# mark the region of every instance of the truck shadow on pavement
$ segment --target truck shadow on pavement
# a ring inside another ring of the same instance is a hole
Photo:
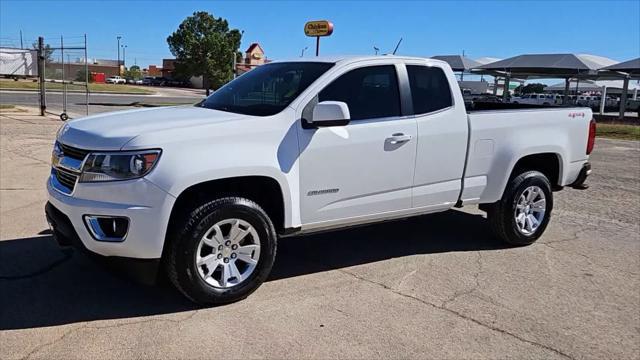
[[[182,312],[199,308],[178,293],[166,280],[161,280],[157,286],[143,286],[122,278],[100,266],[76,251],[60,249],[51,236],[40,236],[28,238],[0,241],[0,330],[28,328],[59,325],[85,321],[126,318]],[[283,238],[279,241],[277,258],[269,281],[375,262],[396,257],[448,252],[492,250],[506,247],[500,241],[494,238],[483,216],[454,211],[441,214],[437,214],[302,237]]]

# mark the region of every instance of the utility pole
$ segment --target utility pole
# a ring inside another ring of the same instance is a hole
[[[117,36],[117,51],[118,53],[117,57],[118,75],[121,75],[120,70],[120,39],[122,38],[121,36]]]
[[[44,117],[46,109],[45,84],[45,65],[44,42],[44,37],[38,37],[38,74],[39,78],[40,100],[40,115]]]
[[[20,30],[20,48],[23,49],[23,37],[22,30]]]

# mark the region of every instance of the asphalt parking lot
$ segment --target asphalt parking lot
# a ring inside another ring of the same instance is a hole
[[[474,358],[591,358],[640,359],[640,146],[638,142],[598,139],[592,161],[594,170],[588,191],[567,189],[555,194],[555,207],[548,231],[535,245],[517,248],[506,247],[493,238],[481,212],[472,208],[343,231],[281,241],[272,277],[245,301],[214,308],[196,308],[165,283],[155,287],[139,286],[115,275],[75,252],[60,250],[48,234],[43,212],[52,141],[61,121],[22,114],[0,114],[0,359],[150,358]]]

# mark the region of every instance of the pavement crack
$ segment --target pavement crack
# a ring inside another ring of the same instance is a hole
[[[24,360],[29,359],[38,352],[43,349],[54,345],[59,342],[63,340],[69,335],[72,333],[82,329],[86,327],[86,323],[81,326],[73,328],[65,332],[59,337],[58,338],[46,343],[37,346],[30,351],[24,356],[19,360]]]
[[[194,310],[191,314],[181,319],[164,319],[154,318],[137,321],[101,326],[89,326],[88,322],[83,323],[82,325],[71,329],[62,334],[61,336],[56,339],[38,346],[33,349],[19,360],[25,360],[29,359],[34,355],[44,349],[53,346],[62,341],[71,334],[78,331],[87,329],[98,330],[108,328],[117,328],[131,325],[155,322],[160,322],[181,323],[192,318],[197,314],[199,310]]]
[[[26,274],[16,275],[0,275],[0,280],[11,281],[21,280],[33,278],[39,276],[48,272],[68,261],[72,256],[72,252],[64,252],[64,256],[61,258],[43,267],[32,272]]]
[[[552,352],[565,358],[573,360],[574,358],[562,351],[541,343],[527,339],[509,331],[490,324],[485,323],[455,310],[429,302],[413,295],[403,293],[382,283],[371,280],[350,272],[343,269],[338,269],[338,271],[354,278],[380,287],[390,291],[395,294],[421,303],[439,310],[444,311],[488,329],[508,336],[520,341]]]
[[[481,252],[476,252],[477,256],[476,261],[477,266],[477,270],[474,274],[474,282],[475,282],[474,286],[469,289],[462,291],[456,291],[449,299],[445,300],[441,306],[444,308],[449,304],[454,301],[459,297],[471,294],[478,289],[480,285],[479,278],[483,270],[482,260],[481,262],[482,257]]]
[[[603,265],[598,263],[592,259],[587,255],[581,253],[560,248],[554,246],[551,244],[565,242],[563,241],[556,241],[549,243],[550,242],[540,243],[540,246],[545,246],[554,250],[557,251],[563,252],[567,254],[578,256],[583,258],[592,266],[601,268],[609,270],[613,270],[624,274],[637,277],[640,276],[640,273],[636,273],[631,271],[620,269],[614,266]]]
[[[25,153],[22,153],[15,151],[7,149],[4,150],[10,153],[11,153],[20,157],[28,158],[29,159],[48,166],[52,165],[49,163],[51,162],[40,160],[42,159],[37,158]]]
[[[185,317],[180,319],[153,318],[136,321],[126,322],[111,325],[95,326],[86,326],[87,329],[96,329],[96,330],[109,328],[109,329],[122,327],[132,325],[148,323],[155,322],[165,322],[174,323],[178,324],[191,319],[197,314],[199,310],[194,310],[192,313]]]
[[[13,191],[30,190],[41,190],[38,188],[0,188],[0,191]]]

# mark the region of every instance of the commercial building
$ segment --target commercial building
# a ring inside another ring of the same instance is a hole
[[[252,43],[245,52],[241,62],[236,63],[235,75],[240,75],[258,66],[269,62],[262,47],[259,43]],[[169,79],[173,79],[175,70],[176,59],[163,59],[161,68],[155,65],[149,65],[148,69],[143,70],[147,76],[163,77]],[[195,88],[202,88],[204,84],[203,83],[202,76],[190,77],[191,85]]]

